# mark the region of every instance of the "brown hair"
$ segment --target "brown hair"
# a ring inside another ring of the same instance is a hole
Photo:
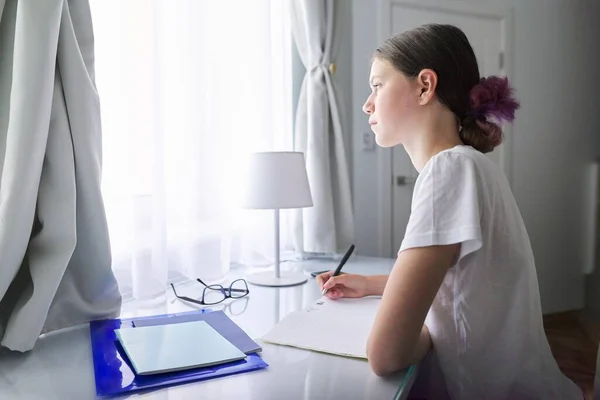
[[[477,60],[473,50],[464,32],[453,25],[427,24],[406,32],[392,36],[375,51],[374,57],[389,62],[407,77],[415,79],[423,69],[431,69],[439,76],[436,91],[439,101],[455,114],[460,124],[459,138],[465,143],[484,153],[491,151],[502,142],[502,130],[497,122],[503,120],[512,121],[519,104],[512,96],[513,90],[509,87],[507,79],[498,77],[480,78]]]

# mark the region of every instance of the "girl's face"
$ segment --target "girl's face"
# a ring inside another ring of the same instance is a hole
[[[421,112],[420,102],[421,86],[417,79],[408,79],[387,61],[375,58],[372,64],[370,74],[370,84],[372,92],[363,106],[363,111],[369,115],[369,124],[376,137],[377,144],[382,147],[389,147],[401,144],[405,144],[417,127]]]

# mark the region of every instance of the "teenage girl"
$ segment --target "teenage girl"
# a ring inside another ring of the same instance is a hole
[[[480,77],[476,56],[465,34],[455,26],[431,24],[391,37],[376,50],[372,59],[370,78],[371,93],[363,107],[379,146],[386,147],[402,145],[419,173],[414,189],[409,222],[393,269],[389,276],[366,276],[347,274],[331,277],[331,272],[319,275],[317,281],[331,299],[380,295],[382,299],[367,345],[368,360],[376,375],[386,375],[420,362],[429,353],[441,373],[441,382],[431,382],[431,388],[443,383],[445,395],[452,399],[583,399],[582,391],[560,371],[553,357],[543,329],[539,290],[533,254],[527,232],[511,190],[502,172],[486,155],[502,142],[501,122],[513,120],[518,105],[506,77]]]

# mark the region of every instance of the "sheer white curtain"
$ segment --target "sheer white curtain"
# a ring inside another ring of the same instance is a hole
[[[231,261],[254,265],[268,265],[273,255],[272,213],[238,209],[242,185],[240,180],[249,151],[292,150],[291,37],[286,0],[228,0],[210,1],[188,0],[91,0],[95,36],[97,85],[101,104],[103,131],[104,166],[102,186],[110,233],[114,270],[124,295],[130,294],[139,299],[163,294],[169,281],[182,277],[218,280],[226,273]],[[282,217],[282,249],[291,249],[287,219]]]

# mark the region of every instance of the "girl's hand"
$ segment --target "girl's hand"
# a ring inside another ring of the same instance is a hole
[[[367,276],[354,274],[341,274],[332,278],[333,271],[329,271],[319,275],[316,278],[317,283],[322,290],[328,290],[325,296],[331,299],[348,298],[358,298],[367,296],[369,292],[368,288],[369,284]]]

